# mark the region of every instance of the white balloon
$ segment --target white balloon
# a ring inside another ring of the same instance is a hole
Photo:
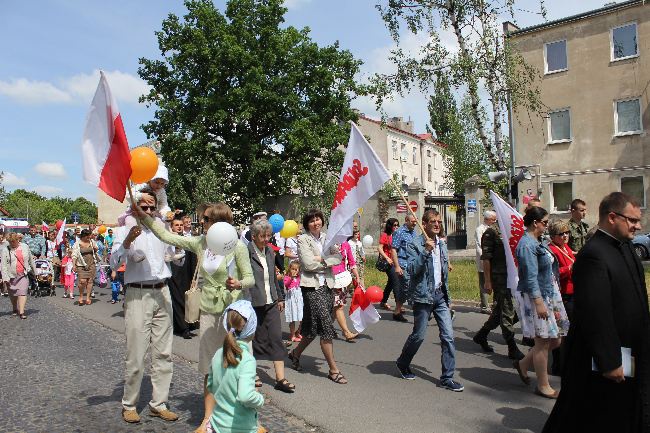
[[[362,245],[366,248],[368,248],[372,246],[374,241],[372,236],[370,235],[365,235],[362,240]]]
[[[232,225],[225,222],[216,222],[211,226],[206,235],[206,241],[209,249],[215,254],[224,256],[234,251],[238,241],[238,236],[236,230]]]

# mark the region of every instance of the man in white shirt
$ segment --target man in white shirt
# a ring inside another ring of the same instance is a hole
[[[483,215],[484,217],[484,222],[477,227],[475,233],[476,260],[476,264],[479,277],[479,290],[481,303],[480,310],[481,308],[481,313],[490,314],[489,301],[489,296],[485,291],[484,287],[485,285],[485,281],[481,256],[482,252],[481,241],[483,235],[487,229],[489,227],[496,222],[497,215],[494,211],[486,210]]]
[[[182,221],[183,225],[182,235],[188,237],[192,236],[192,221],[190,215],[186,215],[182,217]]]
[[[245,229],[241,232],[240,239],[247,247],[250,242],[251,242],[252,238],[251,240],[250,226]],[[255,221],[262,218],[266,219],[267,217],[267,212],[261,211],[252,215],[251,218],[250,225],[252,225],[254,221]]]
[[[147,228],[136,225],[127,233],[125,227],[120,228],[113,243],[111,258],[111,267],[116,270],[122,263],[126,262],[124,281],[127,288],[124,309],[126,340],[125,382],[122,403],[122,418],[129,423],[136,423],[140,421],[136,406],[138,402],[146,354],[150,349],[152,362],[151,370],[152,398],[149,404],[150,415],[159,417],[166,421],[174,421],[178,419],[177,415],[168,409],[167,403],[173,368],[172,356],[172,306],[170,293],[166,281],[171,275],[169,264],[165,260],[165,254],[174,255],[174,248],[162,242]],[[156,196],[150,189],[144,188],[137,204],[149,215],[156,213]]]

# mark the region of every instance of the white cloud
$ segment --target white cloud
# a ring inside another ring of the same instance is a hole
[[[61,178],[66,177],[66,171],[61,163],[51,162],[42,162],[37,164],[34,168],[36,172],[44,176],[52,177],[57,178]]]
[[[37,193],[46,196],[52,196],[61,194],[64,190],[61,188],[48,185],[40,185],[33,188],[33,190]]]
[[[20,103],[27,104],[76,103],[85,105],[90,103],[95,92],[99,81],[99,69],[89,73],[83,73],[61,79],[56,83],[44,81],[31,81],[25,78],[14,79],[10,81],[0,81],[0,95],[4,95]],[[119,71],[105,71],[112,93],[118,103],[138,104],[138,98],[149,91],[150,87],[141,79],[135,75]]]
[[[28,185],[28,183],[26,179],[22,177],[19,177],[14,174],[10,172],[4,172],[3,175],[2,179],[2,183],[6,186],[24,186]]]
[[[302,6],[303,5],[311,2],[311,0],[284,0],[284,6],[289,9],[296,9]]]
[[[49,82],[37,81],[31,81],[24,78],[20,78],[9,81],[0,81],[0,94],[4,95],[18,102],[28,104],[68,103],[72,100],[71,96],[66,92],[56,87]]]

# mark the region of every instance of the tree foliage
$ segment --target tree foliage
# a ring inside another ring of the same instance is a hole
[[[97,223],[97,208],[95,204],[82,197],[74,199],[60,197],[46,198],[37,193],[23,189],[18,189],[7,194],[4,199],[0,202],[0,206],[7,210],[13,217],[24,218],[28,218],[30,224],[35,224],[40,225],[42,221],[50,223],[67,218],[68,222],[71,222],[71,216],[73,212],[79,213],[81,224]]]
[[[223,13],[216,9],[211,0],[187,0],[187,14],[181,18],[171,13],[162,23],[162,30],[157,33],[162,60],[140,59],[139,75],[153,88],[140,100],[157,107],[154,120],[142,127],[149,137],[157,137],[162,143],[161,154],[170,171],[169,197],[176,207],[190,208],[202,200],[222,199],[237,212],[246,215],[263,204],[265,198],[298,191],[304,195],[323,195],[320,185],[311,186],[309,181],[315,178],[326,184],[329,176],[338,174],[344,157],[338,145],[346,142],[349,133],[347,121],[357,119],[349,103],[361,90],[353,78],[361,65],[350,52],[339,48],[338,43],[323,48],[311,41],[308,28],[300,29],[283,25],[285,10],[281,0],[229,0]]]
[[[396,74],[375,75],[373,83],[378,105],[382,104],[384,99],[395,93],[402,94],[409,92],[412,86],[416,86],[424,92],[433,94],[437,92],[437,72],[442,72],[448,77],[451,87],[465,93],[469,101],[469,113],[473,122],[473,127],[491,166],[499,171],[507,168],[507,141],[502,130],[507,116],[507,100],[509,96],[513,107],[535,112],[541,111],[540,93],[536,84],[539,74],[533,67],[525,63],[522,56],[503,38],[499,22],[503,13],[515,19],[515,0],[388,0],[387,5],[377,6],[393,38],[398,44],[391,57],[397,68]],[[402,24],[413,34],[427,34],[428,40],[418,53],[407,53],[399,45]],[[443,32],[450,32],[456,45],[450,47],[444,43]],[[540,0],[540,13],[545,16],[544,3]]]

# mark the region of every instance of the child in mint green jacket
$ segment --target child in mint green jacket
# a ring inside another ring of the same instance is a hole
[[[247,342],[254,334],[257,322],[256,316],[250,301],[240,300],[227,307],[223,316],[223,325],[227,332],[222,348],[217,351],[213,357],[207,383],[207,388],[214,399],[209,399],[208,404],[212,405],[212,415],[206,429],[207,433],[256,433],[258,429],[258,415],[257,411],[264,403],[264,396],[255,390],[256,361],[250,351],[250,346]]]

